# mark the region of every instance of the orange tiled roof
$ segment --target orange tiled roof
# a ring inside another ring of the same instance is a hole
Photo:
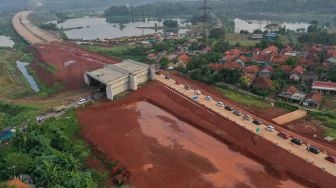
[[[181,63],[188,64],[190,62],[191,58],[186,54],[181,54],[183,55],[178,56],[178,61],[183,62]]]

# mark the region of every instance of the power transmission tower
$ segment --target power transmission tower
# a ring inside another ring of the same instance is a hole
[[[206,41],[208,37],[208,23],[210,18],[209,14],[209,10],[211,9],[208,5],[208,0],[203,0],[203,5],[198,9],[202,10],[202,14],[201,18],[203,23],[203,30],[204,40]]]

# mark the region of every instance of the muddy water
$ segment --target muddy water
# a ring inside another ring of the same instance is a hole
[[[187,152],[193,153],[212,165],[217,170],[207,173],[202,173],[202,177],[206,180],[210,182],[216,187],[296,187],[304,187],[291,180],[281,181],[268,174],[262,165],[240,154],[229,149],[228,146],[208,135],[200,131],[189,124],[181,121],[172,115],[153,105],[147,102],[139,102],[135,104],[127,107],[130,108],[134,108],[139,114],[138,121],[144,134],[154,138],[163,146],[171,148],[173,153],[176,146],[182,147]],[[195,170],[200,171],[201,167],[195,164]]]

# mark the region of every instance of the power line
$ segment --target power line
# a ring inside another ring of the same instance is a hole
[[[203,0],[203,5],[198,9],[202,10],[202,14],[201,18],[203,23],[203,31],[204,39],[207,39],[208,35],[208,23],[210,18],[209,14],[209,10],[212,8],[208,6],[208,0]]]

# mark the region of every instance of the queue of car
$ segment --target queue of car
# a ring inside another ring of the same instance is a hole
[[[245,114],[243,114],[238,110],[233,108],[232,106],[226,105],[222,102],[221,101],[217,101],[216,106],[220,107],[224,107],[225,110],[229,111],[233,111],[233,115],[234,114],[238,116],[242,116],[243,121],[244,120],[251,121],[252,119],[252,123],[258,126],[262,124],[262,122],[260,120],[254,119],[249,115]],[[303,141],[297,138],[292,138],[291,137],[291,136],[279,131],[277,134],[278,137],[288,140],[290,138],[292,139],[290,140],[293,144],[300,145],[304,144]],[[315,154],[319,154],[321,151],[316,147],[312,146],[308,146],[307,149],[307,151]],[[329,155],[324,159],[332,163],[336,163],[336,156],[333,156]],[[274,132],[276,129],[271,125],[267,125],[265,129],[266,130],[270,132]],[[205,99],[205,100],[210,101],[214,99],[210,96],[206,96]],[[185,84],[184,89],[189,90],[193,89],[190,86],[186,85]],[[194,93],[196,95],[201,95],[201,91],[197,90],[195,90]],[[172,79],[168,76],[165,76],[165,79]],[[180,85],[180,83],[175,81],[176,85]]]

